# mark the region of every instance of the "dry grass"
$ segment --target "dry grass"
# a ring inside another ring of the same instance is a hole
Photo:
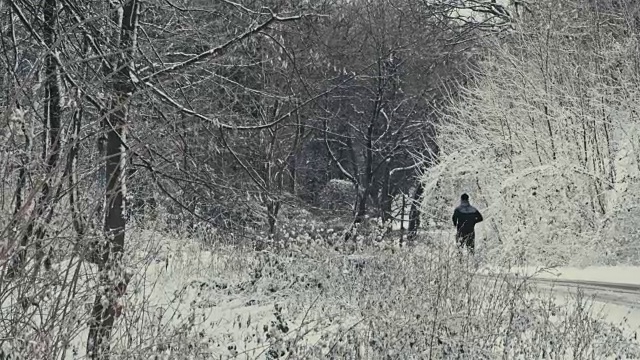
[[[598,320],[586,299],[578,298],[568,305],[556,306],[550,294],[539,291],[525,279],[501,275],[479,275],[484,264],[459,256],[455,249],[437,244],[410,248],[368,247],[356,254],[346,255],[324,245],[322,239],[297,241],[291,240],[288,247],[270,251],[258,251],[237,246],[204,246],[202,242],[138,230],[130,236],[129,267],[134,274],[124,306],[123,315],[118,319],[112,349],[114,359],[209,359],[213,358],[266,359],[284,358],[289,359],[436,359],[627,358],[640,354],[637,343],[625,338],[621,330]],[[66,261],[55,265],[51,276],[37,279],[32,289],[6,288],[2,292],[2,346],[6,353],[20,353],[31,359],[47,355],[51,358],[83,358],[89,308],[92,299],[94,269],[89,265]],[[39,305],[23,306],[19,300],[28,293]],[[60,276],[67,272],[76,279],[75,283]],[[50,295],[37,297],[34,288]]]

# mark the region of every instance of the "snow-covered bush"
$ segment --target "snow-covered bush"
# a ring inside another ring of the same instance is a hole
[[[456,250],[446,246],[400,250],[395,253],[374,250],[359,254],[346,256],[326,248],[291,247],[277,252],[241,250],[233,247],[206,248],[166,239],[158,252],[159,260],[149,258],[133,283],[138,292],[129,295],[129,309],[119,323],[114,356],[133,358],[162,357],[175,359],[240,358],[340,359],[407,358],[471,358],[475,359],[556,357],[601,358],[638,354],[637,345],[622,331],[600,320],[583,297],[560,306],[546,293],[539,292],[527,279],[501,274],[479,273],[473,263],[459,258]]]
[[[532,16],[524,18],[506,42],[491,43],[475,77],[458,98],[453,100],[445,113],[445,120],[438,128],[439,164],[425,173],[424,215],[447,222],[461,192],[468,192],[487,219],[480,227],[486,252],[493,255],[521,256],[525,261],[557,264],[602,261],[640,262],[636,248],[634,257],[618,258],[611,253],[625,251],[637,232],[627,225],[639,220],[637,213],[625,210],[639,201],[637,193],[630,190],[640,184],[639,122],[640,98],[635,67],[637,39],[622,34],[621,26],[612,21],[604,28],[592,27],[596,15],[579,6],[559,12],[552,12],[551,3],[539,2]],[[566,13],[574,14],[569,22]]]
[[[204,246],[204,241],[172,237],[148,230],[138,230],[130,236],[132,249],[126,256],[126,265],[133,275],[115,325],[110,357],[116,359],[303,359],[464,358],[483,359],[506,358],[610,358],[640,356],[637,345],[626,332],[603,321],[589,308],[590,302],[582,298],[559,305],[548,291],[540,292],[527,278],[478,270],[477,264],[460,257],[456,250],[435,240],[430,247],[402,248],[393,250],[371,248],[358,254],[345,255],[320,242],[292,241],[285,247],[258,251],[233,245]],[[0,345],[0,353],[25,358],[83,358],[94,285],[95,269],[90,265],[77,263],[73,266],[57,263],[50,274],[27,287],[24,300],[11,288],[0,288],[0,313],[7,324],[14,319],[14,327],[0,326]],[[36,293],[46,281],[53,282],[46,293]],[[50,295],[62,302],[41,300]],[[73,290],[73,298],[67,299],[62,295]],[[70,269],[68,281],[64,281],[65,269]]]
[[[323,188],[319,196],[318,201],[320,206],[327,209],[336,210],[349,211],[353,209],[356,199],[356,194],[354,185],[350,181],[338,179],[331,179]]]

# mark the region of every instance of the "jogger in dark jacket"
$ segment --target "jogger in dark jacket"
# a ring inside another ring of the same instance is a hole
[[[452,219],[453,223],[457,230],[456,239],[459,247],[461,248],[466,246],[471,253],[474,253],[475,243],[475,236],[474,225],[484,220],[481,213],[474,207],[469,204],[469,196],[466,194],[462,194],[461,198],[461,202],[459,206],[455,208]]]

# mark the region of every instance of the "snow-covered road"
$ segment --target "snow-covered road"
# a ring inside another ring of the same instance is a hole
[[[542,278],[533,280],[541,286],[557,288],[556,289],[561,291],[570,292],[580,290],[594,299],[603,302],[611,303],[628,306],[635,308],[640,308],[640,285],[636,284],[631,284],[599,281],[579,280],[547,279]]]
[[[575,298],[579,292],[592,302],[594,312],[604,319],[623,328],[627,333],[636,338],[640,333],[640,268],[634,267],[588,267],[586,268],[560,268],[536,273],[531,279],[541,288],[552,292],[558,303],[567,303]],[[523,273],[533,274],[528,268],[528,271],[518,272]]]

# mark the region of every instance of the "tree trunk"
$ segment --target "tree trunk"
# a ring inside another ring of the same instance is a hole
[[[267,204],[267,210],[269,233],[271,235],[275,235],[277,219],[281,204],[279,200],[269,200]]]
[[[401,232],[404,232],[405,229],[404,225],[406,206],[406,196],[404,192],[402,194],[402,202],[400,216],[400,228]]]
[[[358,224],[362,222],[366,214],[366,209],[367,201],[371,193],[371,187],[373,167],[373,129],[376,115],[374,115],[368,128],[366,140],[366,150],[365,165],[363,187],[364,191],[358,205],[358,209],[354,220],[354,224]],[[377,104],[376,105],[375,113],[379,112]]]
[[[298,148],[300,147],[303,140],[304,132],[304,127],[301,122],[300,115],[299,111],[295,111],[296,121],[296,134],[295,136],[291,154],[288,159],[289,163],[290,183],[290,191],[292,195],[297,196],[297,169],[298,155],[300,152]],[[298,106],[297,102],[295,105]]]
[[[380,194],[380,207],[382,219],[384,223],[392,219],[392,207],[393,197],[390,193],[390,174],[389,170],[385,167],[384,174],[383,185]]]
[[[44,6],[44,18],[45,22],[44,33],[44,40],[50,50],[46,57],[45,64],[45,114],[47,141],[43,155],[46,160],[46,170],[47,178],[44,183],[41,196],[42,204],[38,207],[43,213],[46,207],[50,207],[47,212],[53,212],[52,204],[49,203],[51,199],[52,189],[54,182],[54,172],[58,164],[60,155],[61,109],[60,76],[58,66],[54,56],[54,50],[57,39],[56,31],[58,8],[57,0],[46,0]],[[36,266],[38,266],[43,257],[42,242],[46,232],[45,224],[38,227],[36,234]],[[46,218],[50,218],[53,214],[49,214]]]
[[[78,242],[77,246],[80,246],[84,238],[85,230],[85,222],[78,206],[79,196],[79,190],[77,184],[77,163],[79,151],[80,132],[83,113],[82,107],[75,111],[73,118],[73,132],[70,140],[71,144],[71,148],[68,155],[67,166],[69,193],[69,207],[72,217],[72,221],[74,229],[78,238]],[[78,90],[77,95],[79,98],[80,94]]]
[[[354,220],[354,224],[358,224],[363,222],[366,214],[367,201],[370,195],[370,187],[366,186],[361,196],[359,196],[358,205],[355,218]]]
[[[128,0],[119,12],[120,32],[120,48],[124,52],[118,63],[116,75],[114,73],[113,98],[111,104],[111,112],[104,120],[107,133],[105,168],[107,179],[107,186],[105,194],[105,209],[104,230],[106,237],[106,245],[100,249],[98,268],[99,268],[99,284],[92,311],[87,346],[87,353],[91,359],[109,359],[111,333],[114,325],[118,298],[123,295],[128,284],[128,278],[124,272],[122,261],[125,239],[125,229],[126,155],[126,136],[129,98],[134,89],[130,81],[133,53],[135,49],[139,5],[137,0]]]
[[[420,226],[420,218],[421,214],[420,209],[420,203],[422,198],[423,192],[423,186],[420,181],[413,196],[412,201],[409,217],[408,239],[413,239],[417,236],[417,232]]]
[[[7,256],[11,257],[7,273],[7,278],[13,277],[18,269],[18,267],[26,255],[24,249],[18,249],[17,255],[13,250],[20,236],[20,230],[24,224],[25,217],[28,221],[32,222],[34,220],[28,220],[31,216],[29,210],[31,200],[24,198],[27,185],[27,179],[29,176],[29,168],[31,161],[32,144],[33,130],[31,126],[27,125],[27,119],[23,118],[21,126],[25,138],[25,142],[23,152],[20,156],[20,163],[16,188],[13,196],[15,205],[12,219],[9,227],[10,231],[4,254],[0,254],[0,256]],[[25,243],[25,237],[21,241]]]
[[[364,190],[362,195],[358,200],[357,208],[354,220],[349,231],[345,235],[345,241],[349,240],[351,236],[356,235],[358,224],[363,223],[366,213],[367,202],[372,190],[373,164],[373,132],[376,119],[380,110],[380,103],[378,99],[374,106],[374,110],[368,127],[365,139],[366,145],[364,171],[364,178],[362,182],[362,186]],[[354,168],[356,169],[355,155],[352,141],[349,136],[347,143],[354,159]],[[354,171],[354,176],[357,176],[357,171]]]
[[[21,240],[21,247],[18,254],[17,263],[13,264],[10,273],[21,269],[26,263],[27,248],[35,234],[36,260],[36,274],[44,254],[42,248],[42,240],[45,236],[48,222],[43,220],[52,218],[53,207],[51,203],[52,189],[55,177],[53,173],[58,163],[60,148],[61,112],[60,73],[55,57],[57,36],[56,32],[58,13],[58,7],[57,0],[45,0],[43,8],[44,25],[43,30],[43,40],[49,51],[45,57],[45,71],[44,118],[43,147],[42,158],[45,164],[45,178],[34,208],[34,212],[28,222],[27,228]],[[43,221],[36,226],[36,220]],[[49,215],[45,216],[46,211],[50,211]]]

